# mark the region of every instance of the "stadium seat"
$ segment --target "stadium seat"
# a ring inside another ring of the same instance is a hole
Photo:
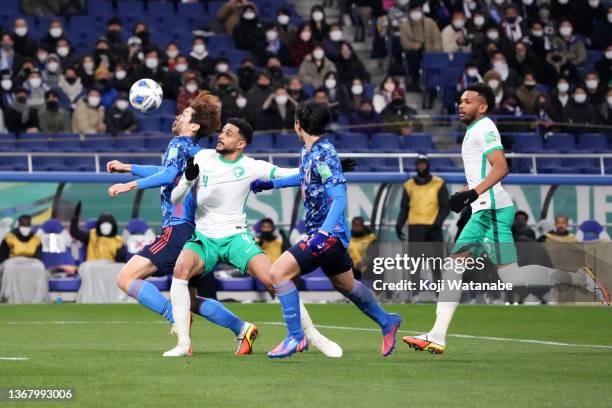
[[[195,15],[203,15],[205,12],[202,2],[195,2],[191,3],[179,2],[178,7],[177,14],[182,18],[187,18],[191,17]]]
[[[273,164],[279,167],[288,168],[294,168],[298,167],[299,163],[299,159],[297,157],[293,158],[278,158],[274,159]]]
[[[163,16],[161,17],[169,16],[173,16],[175,13],[175,11],[172,3],[167,1],[157,0],[159,1],[149,1],[147,4],[147,14],[150,16]]]
[[[233,49],[229,49],[216,56],[218,57],[223,55],[228,58],[230,64],[239,64],[246,58],[252,58],[252,54],[250,52],[242,50]]]
[[[471,61],[473,57],[473,53],[460,52],[456,52],[452,54],[451,53],[449,59],[449,63],[450,67],[454,68],[458,68],[462,70],[463,70],[466,64]]]
[[[514,158],[510,160],[511,166],[511,172],[514,173],[532,173],[532,163],[531,159],[523,158]]]
[[[81,281],[80,277],[76,276],[77,277],[51,277],[49,280],[49,292],[78,292],[80,287]]]
[[[576,146],[577,150],[585,152],[589,151],[599,153],[609,150],[608,145],[608,136],[604,134],[594,133],[587,133],[578,135],[578,142]]]
[[[303,290],[310,291],[329,291],[334,290],[333,286],[329,279],[321,269],[322,268],[317,268],[312,272],[302,276],[302,284]]]
[[[569,169],[563,164],[563,159],[559,157],[560,158],[538,158],[536,162],[537,170],[538,173],[567,173]],[[578,172],[573,170],[570,172]]]
[[[170,132],[172,128],[172,125],[175,119],[175,115],[174,114],[172,115],[164,115],[159,117],[159,129],[157,130],[164,132]]]
[[[124,0],[117,2],[117,12],[118,16],[123,17],[134,16],[141,17],[144,15],[143,2],[134,0]]]
[[[372,151],[391,152],[396,152],[401,151],[401,139],[400,135],[393,133],[387,133],[383,132],[372,135]]]
[[[424,53],[423,56],[421,66],[424,76],[425,88],[428,90],[436,89],[439,85],[441,80],[441,76],[444,71],[449,68],[449,61],[448,54],[443,52],[434,52],[430,53]]]
[[[449,158],[431,158],[430,163],[432,171],[439,172],[461,172],[464,170],[458,166],[456,162]]]
[[[168,115],[175,116],[176,114],[176,101],[169,99],[164,99],[162,103],[158,109],[156,110],[156,114],[161,115]]]
[[[246,277],[230,278],[229,277],[220,279],[216,278],[218,290],[225,291],[246,291],[253,290],[254,286],[254,278],[247,276]]]
[[[104,16],[108,18],[114,13],[113,7],[113,3],[109,1],[101,0],[88,0],[88,15],[94,15]]]
[[[249,147],[249,150],[255,152],[269,152],[274,150],[274,139],[273,135],[269,134],[254,134],[252,142]]]
[[[48,141],[49,148],[54,151],[75,152],[81,151],[81,143],[78,138],[74,138],[62,137],[65,135],[57,135]]]
[[[171,276],[173,275],[168,275],[166,276],[152,276],[146,279],[149,283],[153,284],[159,291],[167,291],[170,289],[171,283]]]
[[[13,151],[17,148],[15,148],[15,143],[16,137],[14,134],[10,133],[6,133],[4,134],[0,134],[0,151]]]
[[[42,260],[46,269],[52,269],[64,265],[76,265],[75,261],[72,255],[71,247],[72,239],[66,231],[58,219],[52,218],[45,221],[38,232],[41,236],[42,246]]]
[[[572,152],[576,150],[576,145],[575,136],[571,134],[555,134],[550,136],[546,139],[545,146],[546,150],[550,151],[565,152]]]
[[[16,142],[16,150],[27,151],[40,152],[49,151],[50,149],[47,140],[47,134],[39,133],[33,133],[29,134],[25,133],[21,133],[19,137]]]
[[[87,135],[81,143],[83,150],[94,152],[100,152],[113,151],[114,149],[112,144],[108,135],[102,134],[90,134],[92,135]]]
[[[279,151],[286,152],[299,152],[303,145],[298,139],[295,134],[277,134],[275,142],[275,149]]]
[[[68,165],[63,157],[34,156],[32,159],[33,171],[70,171],[71,167]]]
[[[414,133],[406,136],[402,136],[402,144],[404,148],[410,151],[417,152],[421,152],[425,153],[434,149],[434,145],[430,134],[418,133]]]
[[[235,49],[235,45],[231,36],[219,34],[220,35],[214,35],[206,38],[207,49],[212,53],[216,53],[221,52],[232,49]]]
[[[369,149],[369,139],[368,135],[364,133],[348,132],[339,133],[335,144],[339,151],[367,152]]]
[[[96,170],[95,165],[95,158],[90,156],[78,156],[74,157],[67,157],[65,163],[74,171],[82,171],[93,172]],[[101,171],[103,171],[106,162],[100,162]]]
[[[367,160],[367,164],[370,168],[374,169],[378,172],[399,172],[399,163],[398,159],[392,158],[369,158],[365,160]]]
[[[158,132],[163,129],[161,129],[161,121],[160,118],[162,117],[155,114],[151,114],[135,113],[136,119],[139,125],[139,130],[142,132]],[[171,129],[165,129],[169,131]]]
[[[149,156],[139,157],[134,157],[130,159],[131,162],[135,164],[160,166],[162,162],[161,154],[159,157],[155,156],[147,157]]]
[[[0,157],[0,171],[28,171],[28,165],[27,158],[24,154],[23,156],[4,156]]]
[[[148,151],[155,152],[165,152],[166,149],[171,138],[171,136],[167,134],[163,133],[151,133],[153,134],[148,134],[145,140],[145,145]]]
[[[223,1],[208,1],[206,2],[205,3],[205,13],[207,17],[215,19],[219,11],[224,5],[227,2]]]
[[[116,150],[120,151],[137,152],[146,150],[145,145],[145,138],[141,135],[124,134],[122,135],[118,135],[114,143]]]
[[[543,152],[543,141],[541,136],[537,134],[533,133],[504,133],[503,136],[507,136],[511,138],[513,142],[513,146],[512,150],[518,152]]]

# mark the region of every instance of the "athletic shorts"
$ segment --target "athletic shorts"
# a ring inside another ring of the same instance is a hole
[[[194,230],[194,226],[186,222],[184,223],[163,228],[161,235],[157,236],[154,242],[144,247],[142,251],[137,254],[148,259],[156,266],[158,270],[153,276],[159,276],[172,274],[177,259],[185,243],[192,237]]]
[[[245,232],[222,238],[209,238],[196,230],[191,239],[185,244],[184,248],[193,251],[201,258],[204,264],[204,270],[201,275],[209,273],[214,269],[217,264],[221,262],[236,267],[244,274],[247,270],[249,262],[254,256],[263,252],[256,243],[254,238],[250,232]]]
[[[465,226],[455,244],[452,252],[457,253],[469,250],[476,257],[482,257],[486,253],[493,264],[498,265],[502,265],[512,263],[517,261],[516,249],[513,238],[511,228],[514,221],[515,210],[514,205],[506,208],[482,210],[473,214]]]
[[[330,237],[328,241],[330,244],[327,248],[315,255],[308,249],[307,240],[303,240],[294,245],[288,250],[295,258],[300,269],[301,274],[306,274],[320,267],[327,276],[333,276],[351,270],[353,266],[353,262],[347,250],[343,245],[341,241],[335,237]]]

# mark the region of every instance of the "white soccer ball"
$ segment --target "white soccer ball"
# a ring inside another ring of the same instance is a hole
[[[137,110],[143,112],[150,112],[155,110],[160,107],[163,99],[163,91],[160,85],[152,79],[145,78],[137,81],[131,87],[129,94],[129,100],[131,105]]]

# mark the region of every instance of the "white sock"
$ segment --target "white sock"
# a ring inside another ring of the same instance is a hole
[[[307,339],[311,340],[321,334],[316,330],[307,310],[304,305],[300,298],[300,309],[301,321],[302,327]]]
[[[451,290],[448,281],[462,281],[462,274],[456,273],[453,268],[443,270],[441,274],[444,285],[438,296],[438,300],[436,308],[436,320],[431,330],[428,334],[429,339],[441,345],[445,345],[445,338],[454,313],[460,301],[461,295],[461,290]]]
[[[518,267],[517,263],[513,263],[498,269],[498,273],[501,279],[505,282],[511,283],[516,286],[522,286],[527,287],[531,286],[550,287],[561,285],[567,285],[582,288],[588,288],[589,279],[584,271],[571,272],[567,272],[539,265],[529,265]]]
[[[175,328],[177,335],[179,345],[190,346],[189,326],[190,296],[188,286],[188,280],[173,278],[170,291],[170,296],[172,304],[172,311],[175,323]]]

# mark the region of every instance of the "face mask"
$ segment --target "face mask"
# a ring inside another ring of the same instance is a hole
[[[609,23],[612,23],[612,13],[608,13],[610,14],[607,14],[607,19]]]
[[[186,85],[186,90],[190,93],[195,93],[198,89],[198,85],[196,84],[191,83]]]
[[[405,6],[405,5],[409,4],[410,0],[399,0],[397,1],[400,6]]]
[[[193,49],[194,53],[199,54],[204,54],[206,50],[206,48],[204,44],[197,44],[193,46]]]
[[[311,32],[309,31],[302,31],[300,34],[300,38],[303,42],[307,42],[310,41],[311,37]]]
[[[277,20],[280,25],[285,25],[289,24],[290,18],[289,16],[282,14],[277,17]]]
[[[422,18],[423,14],[421,11],[412,11],[411,13],[410,11],[410,16],[411,20],[415,21],[419,21]]]
[[[27,100],[27,97],[25,95],[21,95],[16,97],[16,101],[21,104],[25,104]]]
[[[599,0],[589,0],[589,5],[593,8],[597,8],[599,5]]]
[[[565,83],[558,83],[557,86],[558,91],[562,93],[566,93],[569,89],[569,84],[564,82]]]
[[[525,87],[529,90],[533,89],[534,87],[535,89],[536,83],[534,82],[525,82]]]
[[[59,67],[59,64],[56,62],[51,62],[47,64],[47,70],[52,73],[58,72],[57,71]]]
[[[466,4],[468,4],[468,8],[471,10],[472,10],[476,9],[477,5],[475,1],[470,1]]]
[[[273,231],[262,231],[260,235],[261,239],[265,241],[272,241],[276,239],[276,237]]]
[[[341,41],[343,35],[341,30],[335,30],[330,32],[330,39],[333,41],[338,42],[336,41]]]
[[[32,229],[31,227],[21,226],[18,228],[20,234],[25,237],[29,236],[31,233]]]
[[[33,88],[37,88],[41,86],[42,82],[42,79],[38,77],[33,77],[35,78],[30,78],[28,81],[29,85]]]
[[[486,34],[487,38],[492,41],[496,41],[499,37],[499,32],[497,31],[488,31]]]
[[[88,103],[90,107],[95,108],[99,105],[100,101],[100,97],[96,96],[91,96],[89,97],[88,98]]]
[[[71,85],[72,85],[76,82],[77,78],[75,77],[65,77],[66,82]]]
[[[100,229],[100,233],[104,236],[109,236],[111,233],[113,228],[112,224],[108,222],[105,222],[101,224],[99,228]]]
[[[116,79],[121,80],[123,80],[126,76],[127,75],[126,71],[120,70],[119,70],[115,72],[115,75]]]
[[[168,50],[166,53],[168,57],[173,59],[177,57],[179,53],[179,51],[175,49],[171,49],[173,50]]]
[[[42,53],[38,54],[37,55],[38,60],[42,63],[44,63],[47,58],[48,54],[44,53],[45,54]]]
[[[490,87],[494,90],[499,86],[499,81],[495,79],[492,79],[487,82]]]
[[[322,60],[324,56],[324,51],[321,49],[317,49],[313,51],[313,55],[314,59],[318,60]]]
[[[278,38],[278,34],[276,31],[272,30],[266,32],[266,37],[268,41],[274,41]]]
[[[505,1],[506,0],[495,0],[494,2],[498,5],[502,5]]]
[[[220,64],[218,64],[215,68],[216,71],[220,73],[224,73],[228,71],[228,65],[224,63]]]
[[[578,93],[580,94],[575,94],[573,98],[575,102],[580,104],[585,102],[587,98],[587,95],[583,93]]]
[[[69,53],[69,48],[67,47],[61,47],[57,48],[57,54],[61,57],[66,57]]]
[[[250,11],[246,11],[243,15],[243,18],[246,20],[250,20],[248,21],[255,19],[256,16],[254,12]]]
[[[128,101],[126,100],[118,100],[116,104],[118,109],[122,111],[125,111],[128,107]]]
[[[388,82],[384,84],[384,89],[388,92],[393,92],[395,89],[395,83],[391,82]]]
[[[563,36],[567,36],[566,37],[571,35],[573,30],[572,27],[568,26],[564,26],[559,29],[559,33]]]
[[[454,28],[458,30],[463,28],[465,24],[464,20],[460,19],[462,20],[453,20],[452,24]]]
[[[527,5],[528,6],[532,5],[534,0],[523,0],[523,4]]]
[[[493,62],[493,66],[496,70],[501,71],[505,71],[508,67],[506,63],[498,60]]]
[[[361,95],[363,92],[363,86],[359,84],[357,85],[352,85],[351,90],[351,92],[355,95]]]
[[[606,51],[605,54],[606,58],[610,60],[612,60],[612,50],[608,51]]]
[[[0,84],[2,88],[3,89],[7,91],[11,89],[12,87],[12,80],[8,79],[5,79],[1,81]]]
[[[612,96],[609,96],[605,99],[607,100],[607,105],[608,103],[609,107],[612,107]]]
[[[275,102],[279,105],[284,105],[287,103],[288,97],[287,95],[279,95],[275,96]]]
[[[477,77],[478,75],[478,70],[475,68],[469,68],[467,71],[467,75],[471,77]]]
[[[558,0],[559,4],[564,5],[568,3],[570,1],[568,0]]]
[[[51,100],[51,101],[46,102],[46,106],[48,110],[53,111],[57,111],[59,106],[58,101]]]
[[[146,58],[145,63],[146,67],[150,69],[153,69],[157,68],[158,64],[158,60],[155,58]]]
[[[543,35],[543,31],[537,30],[539,31],[532,31],[532,35],[536,37],[542,37]]]
[[[63,32],[63,29],[61,28],[53,28],[49,30],[50,37],[57,38],[61,36]]]
[[[188,67],[186,64],[177,64],[175,67],[175,69],[176,71],[181,73],[186,71]]]
[[[326,80],[325,81],[325,85],[327,89],[334,89],[336,86],[337,82],[335,79],[331,78],[330,78]]]
[[[240,97],[236,99],[236,104],[238,108],[243,109],[247,104],[247,99],[243,97]]]
[[[595,79],[596,80],[588,80],[584,82],[589,90],[593,90],[597,89],[598,85],[599,85],[599,81]]]
[[[86,72],[92,72],[94,68],[94,64],[91,62],[85,62],[84,64],[83,62],[83,67]]]
[[[478,15],[474,17],[474,24],[478,27],[482,27],[484,24],[485,20],[483,16]]]
[[[14,31],[17,36],[22,37],[26,35],[28,31],[28,28],[26,27],[18,27],[17,29],[16,27]]]
[[[312,19],[316,22],[319,22],[323,20],[324,16],[323,12],[319,11],[314,11],[312,15]]]

